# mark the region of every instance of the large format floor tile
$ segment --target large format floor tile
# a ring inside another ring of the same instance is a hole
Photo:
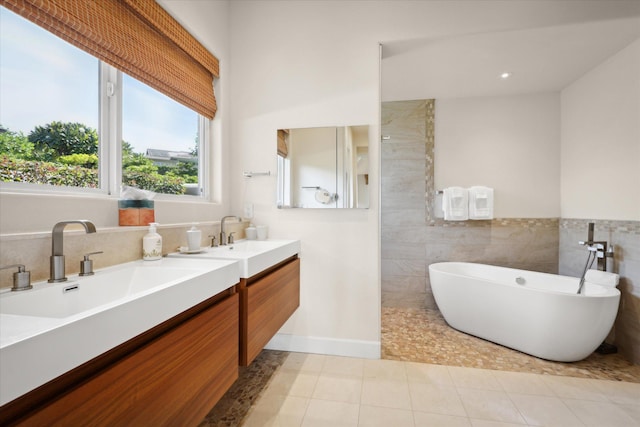
[[[275,371],[244,419],[235,425],[256,426],[402,426],[485,427],[536,426],[576,427],[597,426],[627,427],[640,426],[640,384],[615,381],[466,368],[398,361],[368,360],[297,353],[291,353]],[[282,383],[296,383],[296,376],[318,375],[310,397],[299,397],[293,388],[281,387]],[[354,367],[354,372],[343,371],[346,366]]]
[[[200,426],[252,426],[370,426],[515,427],[519,426],[582,427],[640,427],[640,366],[633,365],[617,355],[593,355],[581,362],[561,363],[546,361],[461,333],[449,327],[438,312],[415,309],[382,309],[382,360],[374,360],[299,353],[263,351],[251,366],[241,369],[239,379],[204,420]]]

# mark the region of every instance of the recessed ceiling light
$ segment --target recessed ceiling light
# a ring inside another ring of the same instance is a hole
[[[512,76],[512,73],[510,72],[504,72],[500,74],[500,78],[503,79],[507,79]]]

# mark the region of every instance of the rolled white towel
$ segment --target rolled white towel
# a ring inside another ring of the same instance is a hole
[[[586,272],[585,279],[586,282],[592,283],[607,287],[616,287],[619,283],[619,275],[614,273],[591,269]]]

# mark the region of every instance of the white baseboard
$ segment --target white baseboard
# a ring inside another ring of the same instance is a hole
[[[265,347],[266,349],[275,350],[321,354],[372,359],[380,359],[381,355],[381,343],[378,341],[368,341],[325,338],[292,335],[279,333],[275,335]]]

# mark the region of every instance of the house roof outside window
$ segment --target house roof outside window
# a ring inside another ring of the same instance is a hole
[[[174,164],[180,161],[193,163],[197,163],[198,159],[196,155],[195,157],[191,152],[183,151],[176,151],[157,149],[147,149],[145,156],[157,164]]]

